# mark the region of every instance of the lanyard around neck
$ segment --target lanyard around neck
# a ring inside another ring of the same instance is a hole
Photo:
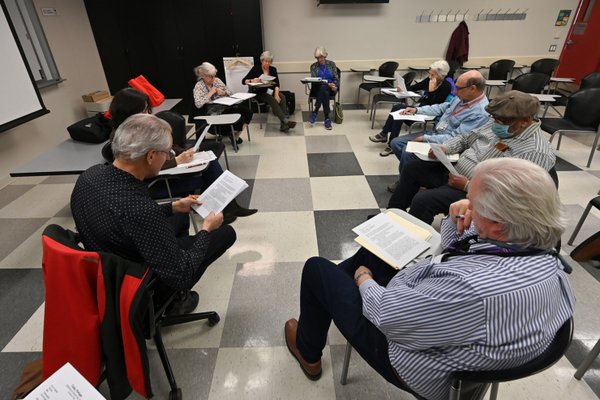
[[[483,93],[479,96],[479,97],[466,104],[462,106],[457,107],[455,110],[452,114],[452,116],[458,115],[459,114],[465,110],[468,109],[478,102],[482,101],[485,96]]]

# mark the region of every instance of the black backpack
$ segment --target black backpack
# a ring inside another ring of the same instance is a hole
[[[294,92],[286,91],[281,91],[281,92],[284,96],[286,100],[287,110],[288,108],[288,112],[291,116],[294,112],[296,103],[295,102],[295,94]]]
[[[67,127],[69,134],[73,140],[90,143],[101,143],[109,139],[112,128],[109,119],[105,118],[103,113],[99,113],[91,117],[89,117],[79,121]]]

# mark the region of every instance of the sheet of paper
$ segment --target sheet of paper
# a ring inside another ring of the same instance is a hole
[[[211,125],[212,124],[207,124],[207,125],[199,137],[193,148],[195,153],[198,152],[199,149],[201,144],[205,137]]]
[[[428,157],[429,150],[431,149],[430,143],[425,142],[421,142],[409,141],[406,146],[405,151],[413,153],[422,160],[429,161],[437,162],[439,161]],[[456,162],[459,158],[458,154],[445,155],[451,162]]]
[[[420,114],[403,114],[399,113],[403,110],[399,110],[390,113],[394,120],[406,120],[419,122],[423,122],[435,119],[435,117],[430,115]]]
[[[271,85],[267,83],[260,82],[252,83],[253,82],[249,83],[246,85],[253,87],[268,87]]]
[[[256,95],[255,93],[239,92],[234,94],[231,97],[243,100],[246,100],[255,97]]]
[[[24,398],[27,400],[107,400],[69,363],[67,363],[42,383],[28,395]]]
[[[451,174],[456,175],[460,175],[451,163],[448,157],[445,153],[441,147],[441,145],[436,143],[430,143],[431,148],[436,157],[448,170]]]
[[[262,81],[270,81],[275,80],[275,77],[265,74],[261,74],[261,76],[259,76],[259,79]]]
[[[206,151],[198,152],[194,153],[193,160],[187,163],[178,164],[176,168],[189,168],[203,164],[205,164],[211,161],[216,160],[215,154],[210,150]]]
[[[395,89],[381,89],[384,94],[392,95],[400,99],[400,98],[404,98],[421,97],[418,93],[410,91],[399,91]]]
[[[202,205],[196,205],[192,206],[194,210],[204,218],[212,211],[216,213],[220,212],[240,193],[248,187],[248,185],[245,181],[231,173],[229,170],[225,170],[221,176],[199,196],[199,199],[202,203]]]
[[[212,104],[219,104],[229,106],[234,105],[239,103],[243,100],[242,99],[231,97],[222,97],[211,101]]]
[[[321,78],[317,77],[307,77],[303,79],[304,81],[309,82],[321,82],[322,80]]]
[[[359,236],[356,240],[359,244],[367,249],[379,257],[391,266],[397,269],[401,269],[420,254],[429,248],[430,244],[425,241],[414,234],[402,225],[397,223],[387,214],[381,213],[356,227],[352,230]]]

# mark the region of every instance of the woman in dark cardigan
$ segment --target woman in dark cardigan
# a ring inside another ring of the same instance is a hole
[[[251,87],[251,91],[256,94],[256,99],[261,102],[267,103],[273,112],[280,120],[280,131],[288,133],[290,129],[295,127],[296,122],[288,120],[289,110],[287,110],[286,100],[284,96],[280,91],[280,84],[276,67],[272,66],[273,57],[270,51],[264,51],[260,57],[260,66],[254,66],[242,80],[242,84],[246,85],[254,83],[261,83],[260,76],[264,74],[272,77],[276,79],[268,81],[268,86],[264,87]]]

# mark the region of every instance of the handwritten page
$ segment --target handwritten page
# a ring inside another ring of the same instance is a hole
[[[358,236],[355,241],[396,269],[401,269],[407,264],[429,248],[430,244],[421,237],[403,224],[400,224],[388,214],[382,213],[355,227],[353,230]]]
[[[214,153],[210,150],[207,151],[197,152],[193,154],[193,160],[187,163],[182,163],[177,165],[177,168],[191,168],[199,165],[204,164],[217,159]]]
[[[461,175],[456,170],[440,145],[436,143],[430,143],[431,148],[433,152],[436,157],[448,170],[448,171],[454,175]]]
[[[429,121],[435,119],[435,116],[428,115],[424,114],[401,114],[402,110],[398,110],[390,113],[394,120],[407,120],[411,121],[422,122]]]
[[[211,211],[216,213],[220,212],[240,193],[248,187],[248,185],[245,181],[231,173],[229,170],[225,170],[221,176],[199,196],[199,199],[202,203],[202,205],[196,205],[192,206],[194,210],[204,218],[209,215]]]
[[[406,146],[405,151],[415,154],[420,160],[427,161],[437,162],[440,160],[433,159],[428,157],[429,151],[431,148],[431,144],[426,142],[421,142],[409,141]],[[451,162],[456,162],[459,158],[459,154],[453,154],[451,155],[447,155],[448,160]]]
[[[69,363],[67,363],[42,383],[28,395],[24,398],[27,400],[107,400]]]

